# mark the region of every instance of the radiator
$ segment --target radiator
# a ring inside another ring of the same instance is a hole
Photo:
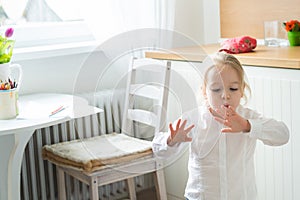
[[[257,181],[258,199],[261,200],[295,200],[300,199],[300,158],[298,154],[300,151],[300,116],[299,118],[300,111],[299,107],[300,97],[300,81],[296,80],[269,78],[252,78],[249,79],[253,93],[253,97],[250,104],[255,109],[263,113],[267,117],[271,117],[285,122],[290,130],[290,139],[287,145],[276,147],[272,147],[265,145],[261,142],[257,143],[255,158],[256,176]]]
[[[21,173],[21,199],[26,200],[53,200],[57,199],[57,185],[55,165],[43,160],[41,156],[41,150],[43,145],[56,143],[81,138],[90,137],[113,132],[120,132],[123,101],[125,92],[121,91],[103,91],[91,94],[83,94],[82,96],[88,100],[93,105],[103,109],[105,112],[98,114],[73,120],[57,125],[41,129],[36,130],[27,145],[23,157]],[[66,175],[66,186],[67,199],[75,199],[82,200],[89,199],[88,186]],[[109,200],[119,199],[127,196],[126,185],[124,180],[119,182],[99,187],[99,195],[100,199],[111,199]],[[146,175],[135,178],[136,190],[138,191],[152,187],[154,186],[152,176]]]

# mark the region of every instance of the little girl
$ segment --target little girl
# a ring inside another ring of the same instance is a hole
[[[160,157],[167,158],[181,152],[186,145],[189,145],[189,159],[188,166],[189,176],[185,191],[185,198],[189,200],[255,200],[257,195],[255,182],[254,153],[257,139],[268,145],[275,146],[282,145],[288,142],[289,138],[289,131],[284,123],[271,119],[264,118],[256,112],[240,105],[240,101],[244,96],[246,89],[250,89],[244,79],[244,71],[239,61],[232,55],[225,53],[217,53],[211,57],[214,64],[207,69],[204,75],[203,92],[206,101],[206,105],[185,113],[174,125],[170,124],[168,133],[157,133],[153,140],[153,150],[156,155]]]

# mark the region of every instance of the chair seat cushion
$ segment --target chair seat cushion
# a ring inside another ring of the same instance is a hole
[[[45,145],[42,150],[43,158],[48,160],[54,163],[65,167],[69,167],[88,172],[92,172],[106,167],[112,165],[130,161],[133,159],[141,158],[152,154],[151,142],[144,140],[136,138],[130,137],[124,134],[114,133],[110,133],[112,134],[107,134],[90,138],[81,139],[59,143],[51,145]]]

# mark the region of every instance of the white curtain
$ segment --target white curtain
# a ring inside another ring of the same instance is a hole
[[[117,35],[130,31],[149,28],[154,29],[164,29],[173,30],[174,22],[175,10],[175,6],[176,0],[100,0],[85,0],[82,6],[82,16],[86,21],[94,34],[96,38],[99,42],[103,42]]]
[[[1,0],[0,3],[0,8],[1,6],[7,16],[12,22],[10,23],[14,23],[22,18],[22,16],[27,5],[28,0]],[[3,17],[2,15],[1,17]]]

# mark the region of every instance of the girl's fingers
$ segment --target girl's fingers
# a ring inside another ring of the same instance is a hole
[[[169,128],[172,134],[174,131],[172,124],[172,123],[169,124]]]
[[[221,107],[224,111],[224,115],[227,117],[229,117],[235,115],[236,113],[233,107],[231,106],[225,107],[227,106],[222,105]]]
[[[222,118],[218,117],[214,117],[215,120],[222,124],[224,124],[226,120]]]
[[[217,117],[224,119],[228,116],[227,115],[226,111],[222,111],[218,109],[216,109],[216,111],[218,115]]]
[[[191,130],[192,129],[194,128],[194,124],[190,126],[186,129],[185,130],[188,134]]]
[[[181,119],[179,119],[176,125],[176,129],[177,131],[180,127]]]
[[[228,119],[224,120],[224,123],[223,124],[228,127],[231,127],[232,126],[232,122],[231,124],[230,120],[226,120]]]
[[[230,128],[224,128],[220,130],[222,131],[220,132],[225,133],[229,133],[234,131]]]
[[[216,117],[214,119],[220,123],[228,127],[231,127],[232,125],[230,121],[229,120]]]
[[[233,107],[231,106],[228,107],[232,115],[234,115],[236,113]]]
[[[180,125],[180,129],[184,129],[185,125],[186,127],[187,120],[184,120],[181,126]]]
[[[185,141],[188,142],[192,141],[192,139],[190,136],[189,138],[187,134],[192,130],[190,129],[194,128],[194,125],[193,125],[189,127],[185,130],[186,132],[186,134]]]
[[[222,114],[219,110],[214,110],[214,109],[210,107],[209,110],[211,114],[215,117],[221,118],[225,118],[223,116],[223,112]]]
[[[194,128],[194,124],[189,126],[189,127],[185,129],[185,128],[187,121],[188,120],[184,120],[182,124],[180,125],[181,120],[179,119],[176,125],[176,129],[174,130],[172,123],[169,124],[169,128],[172,135],[173,134],[179,131],[183,131],[182,132],[187,134],[187,133],[191,131],[192,128]]]
[[[213,108],[209,107],[209,109],[210,113],[214,116],[218,114]]]

